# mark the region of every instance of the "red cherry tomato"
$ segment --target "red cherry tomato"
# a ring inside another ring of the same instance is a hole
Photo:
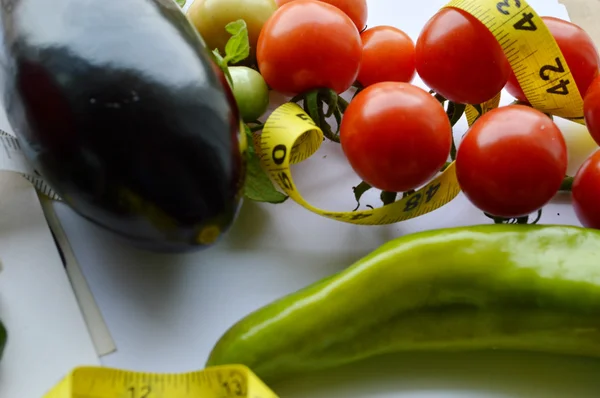
[[[361,31],[365,28],[368,16],[367,0],[319,0],[337,7],[349,16],[352,20],[359,31]],[[297,0],[277,0],[275,4],[280,7],[285,4],[289,3]]]
[[[480,104],[494,97],[506,84],[510,71],[510,66],[500,45],[490,31],[477,19],[464,11],[453,8],[443,8],[429,20],[421,32],[416,44],[416,66],[417,72],[425,84],[438,93],[451,101],[468,104]]]
[[[312,0],[295,0],[278,8],[262,28],[257,45],[257,63],[262,76],[271,88],[286,95],[294,95],[318,88],[330,88],[339,94],[347,90],[356,80],[362,56],[362,45],[359,33],[351,19],[338,8],[324,2]]]
[[[437,100],[423,89],[408,83],[398,82],[382,82],[367,87],[352,100],[343,117],[340,132],[340,138],[342,149],[354,171],[366,182],[378,189],[393,192],[404,192],[418,187],[430,180],[441,168],[448,158],[450,152],[452,137],[451,125],[443,108]]]
[[[600,58],[598,52],[594,43],[590,36],[580,27],[570,22],[553,17],[541,17],[555,39],[565,59],[574,79],[581,96],[585,95],[591,83],[598,74],[600,66]],[[507,84],[505,88],[510,94],[520,101],[524,102],[528,102],[521,88],[513,71],[511,70]]]
[[[567,170],[567,148],[561,131],[548,116],[530,107],[521,105],[514,105],[495,109],[481,116],[468,131],[459,146],[456,159],[456,171],[459,184],[465,195],[477,208],[494,216],[514,218],[528,215],[538,210],[548,203],[558,191]]]
[[[600,229],[600,150],[592,154],[581,166],[575,176],[572,188],[572,201],[576,216],[580,222],[584,227],[591,228]]]
[[[363,52],[361,64],[357,80],[365,87],[380,82],[388,81],[405,82],[411,82],[415,75],[415,46],[411,38],[404,32],[394,27],[388,26],[376,26],[365,31],[361,34],[361,38],[363,46]]]
[[[600,145],[600,75],[590,85],[584,99],[584,113],[586,125],[592,137],[597,144]]]

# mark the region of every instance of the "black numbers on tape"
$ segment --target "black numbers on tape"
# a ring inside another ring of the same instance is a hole
[[[534,22],[534,17],[533,13],[523,13],[523,18],[514,24],[513,27],[518,30],[531,31],[536,31],[537,27]]]
[[[223,387],[227,393],[227,396],[243,397],[247,395],[246,388],[246,384],[244,375],[232,370],[226,380],[221,383]]]
[[[549,74],[551,72],[560,73],[564,73],[565,71],[564,67],[559,57],[556,57],[555,60],[556,66],[552,65],[546,65],[542,66],[539,72],[539,75],[542,80],[547,81],[551,78]]]
[[[437,184],[429,186],[426,192],[425,193],[427,197],[426,199],[426,203],[430,202],[436,194],[441,186],[441,183],[437,183]]]
[[[351,221],[355,221],[365,219],[372,217],[373,214],[357,213],[358,214],[354,214],[349,218]],[[323,216],[332,218],[340,220],[346,218],[346,214],[342,214],[330,213],[326,212],[321,214],[323,214]]]
[[[512,4],[513,5],[518,8],[522,7],[521,6],[521,1],[519,0],[514,0],[512,1],[508,0],[504,0],[497,3],[497,10],[503,14],[506,15],[510,15],[510,12],[507,10],[511,8]]]
[[[149,398],[152,391],[150,387],[151,386],[142,386],[140,387],[131,387],[128,389],[129,395],[130,398]]]
[[[227,391],[227,395],[230,396],[240,397],[244,396],[243,391],[242,384],[237,380],[229,380],[224,382],[223,381],[222,387]]]
[[[358,213],[360,214],[356,214],[351,217],[351,220],[355,221],[365,219],[371,217],[371,214],[362,214]]]
[[[420,193],[415,193],[410,196],[407,202],[403,211],[406,212],[412,211],[418,207],[422,202],[423,194],[419,192]],[[437,183],[437,184],[429,186],[425,192],[425,203],[430,202],[435,196],[441,187],[441,183]]]
[[[551,73],[565,73],[565,69],[562,62],[559,57],[556,57],[554,61],[555,61],[556,65],[545,65],[540,69],[539,74],[540,78],[545,81],[549,81],[551,78]],[[567,79],[561,79],[559,83],[547,89],[546,91],[551,94],[562,95],[569,95],[569,89],[568,87],[571,82]]]
[[[413,210],[418,207],[420,203],[422,198],[422,194],[420,193],[414,193],[407,202],[404,209],[404,212],[408,212]]]
[[[272,158],[273,162],[277,165],[281,165],[284,161],[287,154],[287,148],[284,144],[279,144],[274,147],[272,153]]]
[[[343,219],[344,217],[344,215],[332,213],[326,213],[328,212],[324,213],[323,212],[323,216],[332,218],[337,219]]]
[[[568,95],[569,93],[568,85],[570,84],[570,80],[566,79],[561,79],[559,83],[556,85],[546,90],[547,92],[551,94],[562,95]]]
[[[281,172],[277,174],[277,177],[282,186],[287,190],[292,190],[292,184],[290,179],[286,172]]]
[[[315,122],[306,114],[304,113],[298,113],[300,114],[296,114],[296,118],[297,117],[302,120],[314,126],[316,126]]]

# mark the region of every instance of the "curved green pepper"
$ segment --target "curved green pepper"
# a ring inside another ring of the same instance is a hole
[[[259,377],[268,382],[302,373],[338,366],[381,354],[403,351],[432,350],[442,351],[496,349],[518,350],[600,357],[600,231],[568,226],[515,225],[482,225],[421,232],[390,241],[343,271],[265,306],[240,321],[224,334],[213,349],[206,365],[241,364],[249,366]]]

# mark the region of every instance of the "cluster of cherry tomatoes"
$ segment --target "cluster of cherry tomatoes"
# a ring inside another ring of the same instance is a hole
[[[466,197],[477,207],[491,216],[504,219],[524,217],[542,208],[565,186],[568,159],[565,139],[551,117],[531,107],[498,41],[482,23],[470,14],[455,8],[442,8],[425,24],[415,42],[401,29],[390,26],[366,26],[368,11],[367,0],[278,0],[269,15],[256,11],[249,20],[250,36],[257,69],[270,89],[295,98],[316,90],[328,90],[336,96],[356,87],[357,92],[348,105],[341,99],[342,109],[333,113],[338,121],[336,134],[350,165],[364,182],[385,192],[410,192],[424,185],[451,161],[455,159],[458,182]],[[594,43],[585,31],[573,23],[552,17],[541,17],[555,39],[575,80],[555,88],[558,94],[577,88],[585,100],[585,118],[590,134],[600,145],[600,57]],[[600,153],[595,153],[582,165],[572,184],[573,201],[577,216],[586,227],[600,227]],[[454,141],[452,116],[448,109],[485,103],[504,89],[515,98],[515,103],[495,109],[480,116],[456,146]],[[522,22],[525,29],[543,23],[530,18]],[[428,88],[429,92],[412,83],[417,74]],[[274,0],[253,0],[245,4],[258,3],[265,4]],[[257,15],[264,17],[259,24]]]

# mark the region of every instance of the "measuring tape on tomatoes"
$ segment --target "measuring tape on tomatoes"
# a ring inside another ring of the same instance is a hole
[[[246,367],[241,365],[228,365],[207,368],[197,372],[178,374],[161,374],[133,372],[102,367],[84,367],[76,368],[42,398],[172,398],[278,398],[260,379]]]
[[[502,48],[530,104],[535,108],[545,113],[561,117],[585,125],[583,114],[583,101],[563,55],[549,30],[534,10],[523,0],[452,0],[444,7],[454,7],[469,13],[482,22],[495,37]],[[314,207],[301,196],[293,180],[290,166],[307,159],[319,149],[323,139],[323,132],[298,105],[291,103],[286,103],[276,109],[266,121],[258,143],[261,156],[261,164],[279,186],[291,199],[312,212],[331,219],[354,224],[371,225],[391,224],[420,216],[436,210],[454,199],[460,192],[453,162],[437,177],[417,191],[396,202],[374,209],[346,212],[333,212]],[[500,93],[480,106],[483,113],[498,107],[500,102]],[[474,106],[468,105],[465,112],[470,127],[480,114]]]
[[[312,156],[319,148],[323,140],[322,130],[318,127],[301,107],[293,103],[286,103],[277,108],[268,118],[260,135],[260,146],[259,150],[262,165],[289,197],[310,211],[332,219],[355,224],[370,225],[379,225],[395,223],[422,215],[432,211],[449,202],[460,192],[454,169],[454,163],[450,164],[443,173],[419,190],[401,200],[379,208],[350,212],[331,212],[314,207],[305,200],[298,191],[291,174],[290,164],[298,163]]]
[[[501,94],[499,93],[491,99],[480,105],[482,114],[487,112],[498,107],[501,99]],[[480,115],[477,109],[471,105],[467,105],[465,111],[466,118],[469,126],[472,126],[477,119]]]
[[[467,12],[482,22],[495,37],[502,48],[529,103],[535,108],[543,112],[567,119],[585,125],[583,114],[583,101],[566,61],[550,31],[532,7],[524,0],[452,0],[444,7],[453,7]]]

